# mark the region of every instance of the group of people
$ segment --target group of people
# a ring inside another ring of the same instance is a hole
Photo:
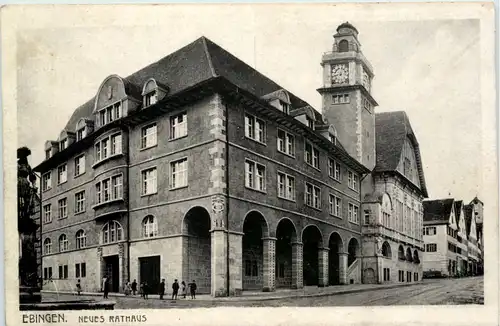
[[[187,294],[188,288],[192,299],[196,299],[196,294],[197,286],[195,280],[187,284],[183,280],[180,285],[176,278],[172,284],[172,300],[178,300],[179,290],[181,290],[181,296],[185,299]],[[141,297],[147,300],[149,294],[153,293],[153,290],[149,284],[145,281],[140,283],[139,292],[137,288],[138,283],[135,279],[132,283],[128,282],[124,285],[124,294],[127,296],[131,295],[135,295],[138,291]],[[102,286],[102,290],[105,300],[108,296],[110,287],[109,279],[106,274],[103,279]],[[163,300],[165,293],[165,279],[162,279],[158,286],[158,290],[157,292],[159,295],[161,300]],[[76,286],[79,295],[81,291],[81,286],[79,279]]]

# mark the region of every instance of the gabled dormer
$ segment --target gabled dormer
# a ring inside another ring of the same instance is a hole
[[[99,128],[114,121],[118,120],[136,110],[142,103],[142,97],[140,87],[116,75],[111,75],[105,79],[101,85],[95,98],[94,108],[93,113],[96,124],[95,128]]]
[[[290,97],[287,91],[283,89],[281,89],[276,91],[269,94],[267,94],[261,97],[262,99],[267,101],[268,103],[276,108],[281,111],[287,114],[290,114],[291,108],[291,104]]]
[[[63,130],[60,134],[59,138],[58,139],[58,143],[59,151],[62,151],[69,147],[72,143],[74,143],[76,138],[76,134],[74,132],[66,130]]]
[[[45,149],[45,158],[46,160],[53,156],[53,155],[59,151],[59,145],[57,141],[51,141],[49,140],[45,142],[44,151]]]
[[[316,131],[318,132],[332,143],[336,145],[338,144],[337,131],[335,127],[331,124],[330,123],[329,125],[327,121],[323,121],[326,123],[320,125],[316,124]]]
[[[81,118],[77,123],[75,129],[76,137],[76,141],[80,141],[81,140],[93,132],[94,128],[94,123],[91,119]]]
[[[316,124],[316,119],[313,108],[309,106],[305,106],[300,108],[294,109],[290,112],[290,115],[294,117],[295,119],[299,121],[313,130],[315,130]]]
[[[169,87],[158,82],[154,78],[150,78],[150,79],[146,81],[144,85],[142,90],[143,104],[143,108],[145,108],[155,104],[163,99],[169,92]]]

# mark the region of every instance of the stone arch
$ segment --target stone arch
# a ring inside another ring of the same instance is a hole
[[[276,265],[275,269],[276,273],[276,287],[283,287],[292,288],[292,276],[293,268],[292,270],[293,258],[293,243],[297,242],[297,233],[295,225],[291,219],[283,216],[278,222],[276,229]]]
[[[349,42],[346,40],[341,40],[339,43],[339,52],[348,52],[349,50]]]
[[[329,237],[329,253],[328,251],[329,259],[329,284],[334,285],[341,284],[341,278],[340,278],[342,262],[341,261],[341,257],[344,252],[344,243],[339,233],[333,230]]]
[[[412,262],[413,260],[413,258],[412,253],[410,248],[407,248],[406,253],[406,259],[408,262]]]
[[[209,212],[210,212],[205,206],[201,205],[192,205],[187,209],[182,218],[181,228],[181,234],[186,235],[188,235],[188,231],[187,227],[189,222],[187,219],[188,215],[192,214],[197,211],[200,212],[203,210],[208,214],[211,222],[210,225],[210,229],[211,231],[213,222]]]
[[[420,264],[419,253],[418,255],[418,250],[414,250],[413,257],[413,262],[417,264]]]
[[[399,260],[403,260],[407,259],[405,257],[405,253],[404,249],[402,245],[401,244],[398,248],[398,258]]]
[[[323,236],[318,226],[313,224],[309,224],[304,228],[302,232],[301,237],[303,244],[303,271],[304,285],[318,285],[319,277],[319,248],[323,248]]]
[[[392,259],[392,251],[391,247],[387,241],[384,241],[382,245],[382,253],[383,257],[390,259]]]
[[[246,215],[244,219],[243,226],[242,252],[243,256],[243,265],[244,269],[243,278],[243,290],[259,290],[263,289],[264,281],[263,277],[264,267],[264,249],[263,238],[267,238],[269,235],[269,231],[268,224],[263,214],[257,210],[251,210]]]
[[[210,293],[211,287],[211,275],[212,271],[211,256],[211,217],[208,210],[201,206],[192,206],[186,213],[183,219],[182,226],[182,232],[185,238],[184,243],[185,247],[183,253],[183,261],[187,262],[183,268],[183,278],[190,281],[195,280],[198,288],[198,292],[203,293]]]
[[[360,255],[360,246],[359,242],[356,238],[352,237],[349,241],[348,246],[348,264],[346,265],[350,266]]]

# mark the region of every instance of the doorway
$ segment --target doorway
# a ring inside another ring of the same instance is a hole
[[[143,257],[139,258],[140,273],[139,274],[139,283],[146,282],[150,288],[155,289],[159,286],[160,280],[160,256],[153,256],[149,257]]]
[[[119,256],[117,255],[112,255],[114,256],[110,256],[104,257],[105,270],[105,274],[109,279],[109,284],[110,292],[119,292]]]

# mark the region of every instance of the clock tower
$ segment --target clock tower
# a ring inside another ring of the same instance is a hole
[[[328,52],[323,55],[321,64],[323,68],[323,86],[317,90],[322,96],[323,115],[327,118],[328,122],[334,126],[337,132],[337,137],[348,153],[372,171],[376,163],[375,140],[375,115],[374,108],[378,105],[371,94],[373,74],[373,68],[361,51],[361,46],[358,39],[358,31],[354,26],[347,22],[338,26],[334,39],[332,52]]]

